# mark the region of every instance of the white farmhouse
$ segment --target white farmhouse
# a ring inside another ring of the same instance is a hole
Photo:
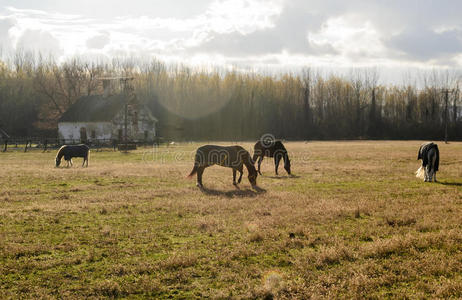
[[[58,122],[58,132],[60,140],[67,144],[85,142],[83,143],[123,141],[126,135],[127,141],[139,142],[144,141],[153,141],[156,136],[156,127],[157,119],[152,114],[148,107],[144,105],[140,105],[135,101],[129,101],[124,93],[108,96],[100,95],[92,95],[79,98],[62,116]]]

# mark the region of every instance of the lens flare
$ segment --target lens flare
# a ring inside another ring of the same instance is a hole
[[[274,293],[275,292],[279,291],[283,286],[283,281],[282,274],[276,270],[272,270],[267,272],[266,272],[263,277],[263,282],[262,282],[265,289]]]

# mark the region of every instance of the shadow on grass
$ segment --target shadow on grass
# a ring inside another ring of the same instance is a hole
[[[462,183],[460,182],[445,182],[440,181],[436,182],[442,185],[453,186],[462,186]]]
[[[290,175],[288,176],[268,176],[268,178],[275,179],[287,179],[296,178],[300,178],[300,176],[294,175]]]
[[[235,190],[225,191],[221,191],[204,187],[201,187],[200,190],[203,193],[207,195],[219,196],[228,197],[226,198],[241,197],[255,197],[258,195],[266,192],[266,190],[258,187],[259,186],[255,186],[254,189],[241,189],[237,186],[236,185]]]

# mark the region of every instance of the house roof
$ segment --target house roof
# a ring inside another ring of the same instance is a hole
[[[0,128],[0,137],[7,138],[9,138],[9,136],[5,131]]]
[[[111,121],[116,114],[122,109],[126,102],[126,99],[123,94],[107,96],[106,98],[101,95],[94,95],[81,97],[72,105],[69,108],[61,117],[59,121],[62,122],[92,122]]]
[[[127,100],[123,93],[106,97],[99,95],[94,95],[81,97],[72,105],[69,108],[60,118],[59,122],[110,122],[120,110],[122,110]],[[146,109],[150,112],[146,106],[140,106],[144,109]]]

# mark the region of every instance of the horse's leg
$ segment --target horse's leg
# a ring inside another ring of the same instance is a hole
[[[84,156],[82,166],[83,168],[85,165],[86,159]]]
[[[274,157],[275,167],[275,172],[277,176],[278,174],[278,169],[280,161],[280,157],[279,155],[275,155]]]
[[[241,164],[240,168],[236,169],[240,172],[239,180],[238,178],[238,183],[241,183],[242,178],[243,174],[243,167]]]
[[[72,158],[68,161],[70,161],[70,165],[73,166]]]
[[[262,175],[260,169],[262,161],[264,157],[265,156],[260,156],[258,160],[258,172],[261,176]]]
[[[236,169],[233,168],[232,170],[233,172],[233,185],[237,185],[236,180]]]
[[[198,166],[197,173],[197,183],[196,185],[201,188],[203,187],[202,180],[202,176],[205,168],[204,166],[200,166],[199,168]]]
[[[436,175],[436,171],[434,171],[434,175],[433,176],[434,178],[434,182],[437,182]]]

